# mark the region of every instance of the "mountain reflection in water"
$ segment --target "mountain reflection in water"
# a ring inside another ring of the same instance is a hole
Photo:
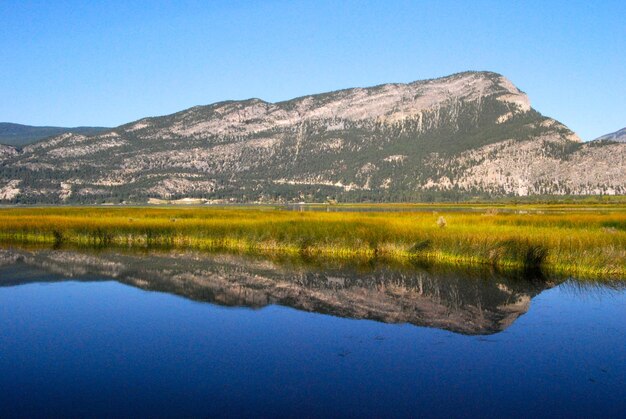
[[[374,320],[389,323],[405,323],[442,329],[458,333],[474,335],[493,334],[504,330],[529,309],[532,297],[557,284],[542,278],[515,278],[493,273],[474,273],[450,270],[400,269],[385,267],[320,268],[226,255],[187,253],[148,254],[103,252],[93,253],[65,250],[42,250],[0,249],[0,287],[36,282],[53,282],[67,280],[91,281],[111,279],[141,289],[175,294],[193,300],[227,306],[243,306],[255,308],[276,304],[302,310],[349,318]]]

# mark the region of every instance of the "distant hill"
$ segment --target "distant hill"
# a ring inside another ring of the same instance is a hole
[[[171,115],[141,119],[89,137],[76,133],[59,135],[19,149],[0,146],[0,201],[16,203],[58,203],[145,202],[166,199],[173,200],[200,199],[234,202],[322,202],[329,199],[342,202],[458,200],[502,196],[626,194],[626,144],[609,141],[581,142],[577,135],[561,123],[534,110],[527,96],[501,74],[489,72],[467,72],[436,79],[347,89],[271,103],[258,99],[222,102],[190,108]]]
[[[620,130],[612,133],[601,136],[594,140],[595,141],[602,141],[606,140],[611,141],[626,143],[626,128],[624,128]]]
[[[108,129],[104,127],[75,127],[71,128],[63,127],[37,126],[33,126],[10,123],[0,123],[0,144],[11,145],[19,147],[27,145],[49,137],[58,135],[70,132],[76,134],[88,136],[100,133]]]

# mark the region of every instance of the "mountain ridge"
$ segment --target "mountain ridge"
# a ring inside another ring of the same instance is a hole
[[[528,96],[504,76],[491,72],[463,72],[440,78],[404,83],[389,83],[367,88],[350,88],[272,103],[254,98],[241,101],[225,101],[194,107],[164,116],[142,118],[92,136],[64,134],[18,149],[0,149],[0,200],[7,202],[42,203],[146,202],[150,199],[200,198],[214,202],[272,202],[323,201],[329,198],[346,201],[397,201],[550,194],[626,194],[625,149],[621,143],[585,143],[565,125],[532,109]]]
[[[0,144],[20,147],[51,137],[70,132],[83,135],[94,135],[110,129],[105,127],[93,127],[87,126],[71,127],[41,126],[35,126],[19,124],[7,122],[0,122]]]
[[[609,141],[622,142],[622,143],[626,142],[626,127],[617,131],[607,134],[606,134],[595,139],[592,141]]]

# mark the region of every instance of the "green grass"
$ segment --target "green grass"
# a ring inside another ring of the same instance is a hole
[[[508,270],[534,270],[586,278],[621,279],[626,278],[626,206],[621,204],[581,205],[487,205],[473,206],[465,204],[457,206],[402,206],[402,212],[352,212],[288,211],[266,207],[242,208],[193,208],[87,207],[12,208],[0,209],[0,240],[12,243],[40,243],[52,246],[76,245],[94,247],[116,246],[193,249],[211,251],[230,251],[254,254],[304,256],[309,258],[396,261],[417,261],[438,264],[468,266],[485,265]],[[445,218],[445,226],[437,221]]]

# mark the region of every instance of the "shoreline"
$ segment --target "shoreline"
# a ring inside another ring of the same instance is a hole
[[[624,279],[626,275],[626,210],[621,206],[611,206],[610,211],[603,205],[582,213],[578,211],[538,212],[525,211],[521,213],[504,212],[489,208],[468,212],[452,208],[446,211],[420,212],[351,212],[289,211],[272,208],[96,208],[74,207],[0,209],[0,240],[6,243],[21,244],[40,244],[52,247],[73,246],[97,248],[171,248],[179,250],[222,251],[254,255],[299,257],[320,259],[366,261],[375,260],[405,263],[423,263],[467,267],[487,267],[508,271],[540,270],[549,274],[607,279]]]

